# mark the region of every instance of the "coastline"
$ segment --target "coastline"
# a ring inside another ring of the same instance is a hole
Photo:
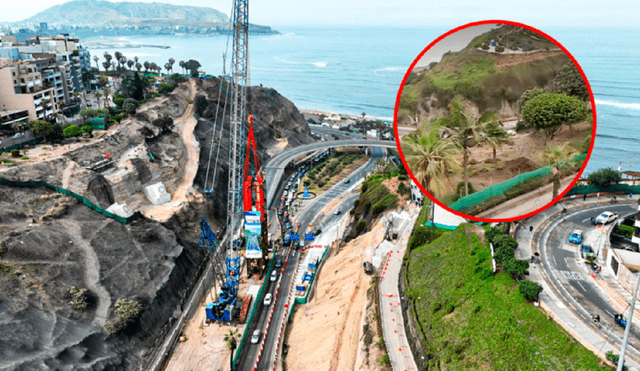
[[[338,115],[341,117],[354,120],[357,122],[361,121],[363,119],[362,115],[344,114],[336,112],[332,112],[316,110],[302,109],[298,109],[305,119],[309,119],[310,118],[319,123],[319,116],[322,115],[326,117],[333,115]],[[393,118],[388,118],[380,117],[365,115],[364,118],[368,121],[381,121],[386,122],[393,123]]]

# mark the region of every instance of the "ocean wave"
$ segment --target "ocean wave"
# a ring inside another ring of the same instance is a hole
[[[597,105],[602,105],[613,106],[619,108],[629,109],[640,110],[640,103],[623,103],[606,101],[595,99],[596,106]]]
[[[322,61],[310,62],[291,61],[289,60],[278,58],[276,56],[275,60],[282,63],[291,64],[298,64],[312,65],[316,67],[323,68],[327,66],[327,62]]]
[[[632,142],[638,142],[639,140],[635,138],[623,136],[619,136],[607,134],[596,133],[596,138],[603,138],[619,140],[627,141]],[[619,148],[616,150],[620,150]]]
[[[378,68],[373,70],[374,73],[385,72],[393,72],[398,71],[406,69],[402,67],[385,67],[383,68]]]
[[[325,62],[312,62],[311,64],[317,67],[323,68],[327,66],[327,63]]]

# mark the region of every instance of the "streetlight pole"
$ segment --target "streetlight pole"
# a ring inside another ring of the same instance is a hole
[[[624,336],[621,348],[620,357],[617,366],[617,371],[622,371],[623,369],[625,354],[628,343],[628,341],[631,325],[633,319],[633,315],[639,284],[640,286],[640,274],[637,274],[636,285],[635,284],[634,294],[632,299],[630,311],[629,315],[629,319],[626,324]]]

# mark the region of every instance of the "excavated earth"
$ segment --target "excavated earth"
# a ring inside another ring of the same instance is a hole
[[[190,203],[164,224],[142,217],[128,225],[106,218],[74,199],[45,188],[17,188],[0,186],[0,370],[143,370],[147,358],[162,337],[166,328],[182,311],[181,305],[206,254],[197,247],[199,235],[198,219],[205,216],[219,229],[226,217],[228,138],[223,138],[217,169],[216,185],[212,186],[212,163],[208,188],[215,188],[214,196],[202,204]],[[128,119],[108,130],[106,134],[81,147],[47,159],[0,170],[0,177],[16,181],[40,180],[69,189],[106,208],[114,202],[126,203],[133,211],[150,204],[142,192],[145,186],[162,181],[169,193],[179,184],[183,173],[186,149],[181,137],[174,133],[162,136],[155,142],[146,145],[144,138],[160,131],[151,121],[164,116],[179,118],[189,105],[189,85],[183,83],[178,89],[141,107],[136,119]],[[262,162],[266,161],[266,150],[277,143],[276,135],[287,139],[290,146],[309,142],[309,128],[295,106],[272,89],[249,88],[248,110],[257,118],[254,125]],[[216,81],[198,81],[199,115],[196,136],[202,149],[195,185],[203,190],[219,88]],[[105,322],[114,317],[114,303],[121,298],[134,299],[141,303],[143,309],[137,321],[123,333],[111,337],[105,330]],[[71,286],[88,289],[88,307],[83,311],[73,309],[66,291]],[[83,163],[106,153],[114,160],[114,166],[100,173],[82,167]],[[156,158],[152,162],[148,155],[149,151]]]

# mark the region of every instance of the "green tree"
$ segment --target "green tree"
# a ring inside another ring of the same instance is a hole
[[[539,154],[539,159],[546,165],[552,165],[553,187],[552,199],[554,199],[558,196],[561,183],[562,170],[571,168],[573,166],[571,160],[578,155],[578,151],[571,146],[569,142],[565,142],[564,144],[560,145],[553,143],[549,143],[541,154]]]
[[[142,65],[138,62],[135,63],[135,68],[136,68],[138,73],[139,73],[142,67]]]
[[[185,63],[185,67],[190,71],[190,75],[193,77],[198,77],[199,75],[198,69],[199,67],[200,69],[201,65],[198,61],[191,59],[189,61]]]
[[[449,132],[453,141],[462,151],[463,159],[462,163],[463,173],[463,179],[465,186],[464,196],[469,195],[468,180],[469,148],[482,140],[485,127],[492,127],[486,124],[497,121],[495,113],[491,111],[487,111],[482,115],[474,119],[464,111],[464,107],[459,99],[453,99],[449,105],[449,110],[448,115],[438,120]]]
[[[179,65],[183,70],[183,75],[185,72],[185,63],[184,61],[180,61],[179,64]]]
[[[492,121],[484,124],[481,131],[481,135],[484,143],[488,144],[492,147],[493,155],[493,162],[496,162],[497,153],[497,149],[501,147],[502,145],[511,143],[508,133],[500,127],[499,123]]]
[[[121,70],[121,63],[122,53],[121,53],[118,51],[117,51],[114,53],[115,57],[115,61],[116,61],[118,65],[117,66],[117,72],[119,73]]]
[[[145,75],[149,69],[150,69],[151,65],[148,61],[145,61],[143,64],[143,65],[145,69]]]
[[[233,371],[233,361],[234,351],[235,351],[237,347],[237,343],[241,336],[239,333],[239,329],[234,329],[236,330],[229,330],[229,334],[225,334],[223,341],[224,340],[227,346],[227,347],[231,349],[230,362],[230,366]]]
[[[525,260],[512,258],[503,263],[503,267],[507,273],[511,274],[515,278],[517,279],[526,274],[529,274],[528,270],[529,262]]]
[[[168,93],[174,90],[174,85],[170,84],[162,83],[158,86],[158,93],[163,94]]]
[[[518,287],[519,285],[519,292],[528,300],[532,300],[536,299],[543,290],[542,286],[538,283],[527,280],[519,281]]]
[[[107,71],[108,73],[109,68],[110,70],[111,64],[111,63],[107,61],[105,61],[102,63],[106,73]]]
[[[139,105],[137,100],[136,100],[132,98],[128,98],[123,102],[122,107],[129,115],[134,114]]]
[[[577,67],[571,62],[564,64],[551,83],[551,87],[554,92],[563,93],[567,95],[574,96],[584,101],[589,100],[589,92],[586,84]]]
[[[29,123],[29,130],[33,131],[36,135],[42,135],[46,136],[51,135],[54,131],[53,125],[50,123],[46,121],[40,120],[35,120],[30,122]]]
[[[80,128],[83,134],[86,134],[90,136],[93,136],[92,132],[93,130],[92,126],[88,125],[85,125]]]
[[[447,183],[452,188],[449,178],[450,172],[457,169],[458,165],[455,160],[457,152],[455,145],[450,139],[439,137],[439,127],[437,126],[429,132],[418,131],[410,134],[404,137],[402,145],[404,154],[408,165],[418,180],[425,188],[429,192],[439,196],[445,194],[447,189]]]
[[[548,93],[548,91],[544,89],[536,87],[533,88],[528,90],[524,92],[520,98],[517,103],[519,111],[522,112],[522,110],[525,104],[531,99],[539,95],[544,93]]]
[[[586,119],[587,115],[587,109],[585,103],[578,98],[559,93],[543,93],[529,100],[524,106],[522,112],[523,120],[530,126],[542,131],[545,137],[545,145],[560,129],[562,124],[568,124],[572,131],[572,124]]]
[[[135,63],[133,59],[132,61],[131,59],[126,62],[126,63],[130,71],[131,71],[133,66],[134,66]]]
[[[602,186],[606,186],[617,183],[621,180],[621,176],[619,172],[611,168],[603,168],[605,169],[600,169],[592,173],[587,177],[587,181],[592,185]]]
[[[82,131],[80,127],[76,125],[70,125],[63,130],[63,136],[66,137],[75,137],[80,135],[81,133],[82,135]]]
[[[126,94],[130,97],[136,100],[141,100],[145,99],[145,95],[147,88],[147,84],[143,81],[138,72],[135,72],[130,84],[125,87]]]

